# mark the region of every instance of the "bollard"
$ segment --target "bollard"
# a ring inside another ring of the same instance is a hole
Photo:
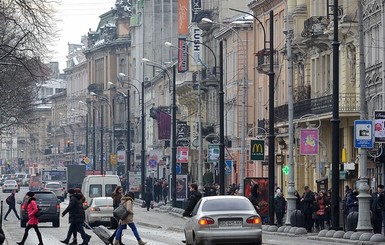
[[[358,222],[358,212],[354,211],[354,212],[349,213],[347,217],[347,231],[356,231],[357,226]]]
[[[304,217],[303,213],[299,210],[294,210],[291,215],[290,218],[290,220],[291,226],[296,227],[304,227]]]

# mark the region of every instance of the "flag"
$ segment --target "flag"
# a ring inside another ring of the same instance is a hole
[[[158,130],[158,139],[161,140],[170,140],[171,136],[171,116],[165,112],[158,110],[157,112]]]

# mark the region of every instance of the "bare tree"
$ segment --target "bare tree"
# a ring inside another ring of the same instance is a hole
[[[30,116],[33,111],[33,103],[36,99],[39,86],[50,74],[48,67],[44,65],[44,61],[48,60],[49,46],[53,40],[55,32],[55,26],[54,11],[52,5],[53,1],[45,0],[0,0],[0,42],[0,134],[12,126],[20,126],[27,125],[30,121]]]

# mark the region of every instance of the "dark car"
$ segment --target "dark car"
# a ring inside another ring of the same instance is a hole
[[[38,217],[40,223],[47,222],[52,222],[53,227],[60,227],[60,203],[56,196],[53,192],[49,191],[36,191],[35,194],[36,202],[38,206],[42,211],[42,215]],[[20,223],[21,227],[25,227],[28,220],[28,216],[26,207],[24,208],[26,201],[24,197],[23,201],[17,201],[20,205],[20,210],[21,218]]]

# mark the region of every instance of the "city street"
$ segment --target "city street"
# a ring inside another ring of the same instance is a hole
[[[184,239],[183,228],[187,219],[176,215],[172,215],[166,212],[159,212],[156,208],[148,212],[137,205],[134,207],[135,215],[135,221],[142,239],[150,244],[157,245],[172,245],[181,244]],[[316,234],[297,236],[289,236],[288,234],[282,235],[275,233],[263,232],[263,244],[278,245],[290,244],[293,245],[307,245],[310,243],[314,243],[322,245],[336,244],[336,241],[326,242],[328,241],[310,240],[308,237]],[[51,223],[44,223],[40,224],[41,231],[43,238],[44,244],[57,245],[61,244],[59,240],[63,240],[67,232],[68,226],[68,215],[61,219],[61,226],[58,228],[53,228]],[[3,221],[3,227],[5,230],[7,238],[7,244],[13,244],[21,240],[24,230],[12,212],[8,217],[8,221]],[[123,242],[126,244],[137,244],[137,243],[132,233],[129,229],[124,231]],[[34,231],[30,230],[26,245],[36,245],[38,241]],[[92,235],[90,245],[101,245],[103,244],[91,230],[85,230],[88,234]],[[20,201],[27,191],[27,187],[22,187],[20,192],[16,194],[16,199]],[[68,198],[61,205],[61,213],[68,204]],[[5,200],[9,193],[0,193],[1,200]],[[8,208],[4,201],[3,217]],[[19,210],[19,204],[16,209]],[[82,242],[80,238],[79,243]]]

